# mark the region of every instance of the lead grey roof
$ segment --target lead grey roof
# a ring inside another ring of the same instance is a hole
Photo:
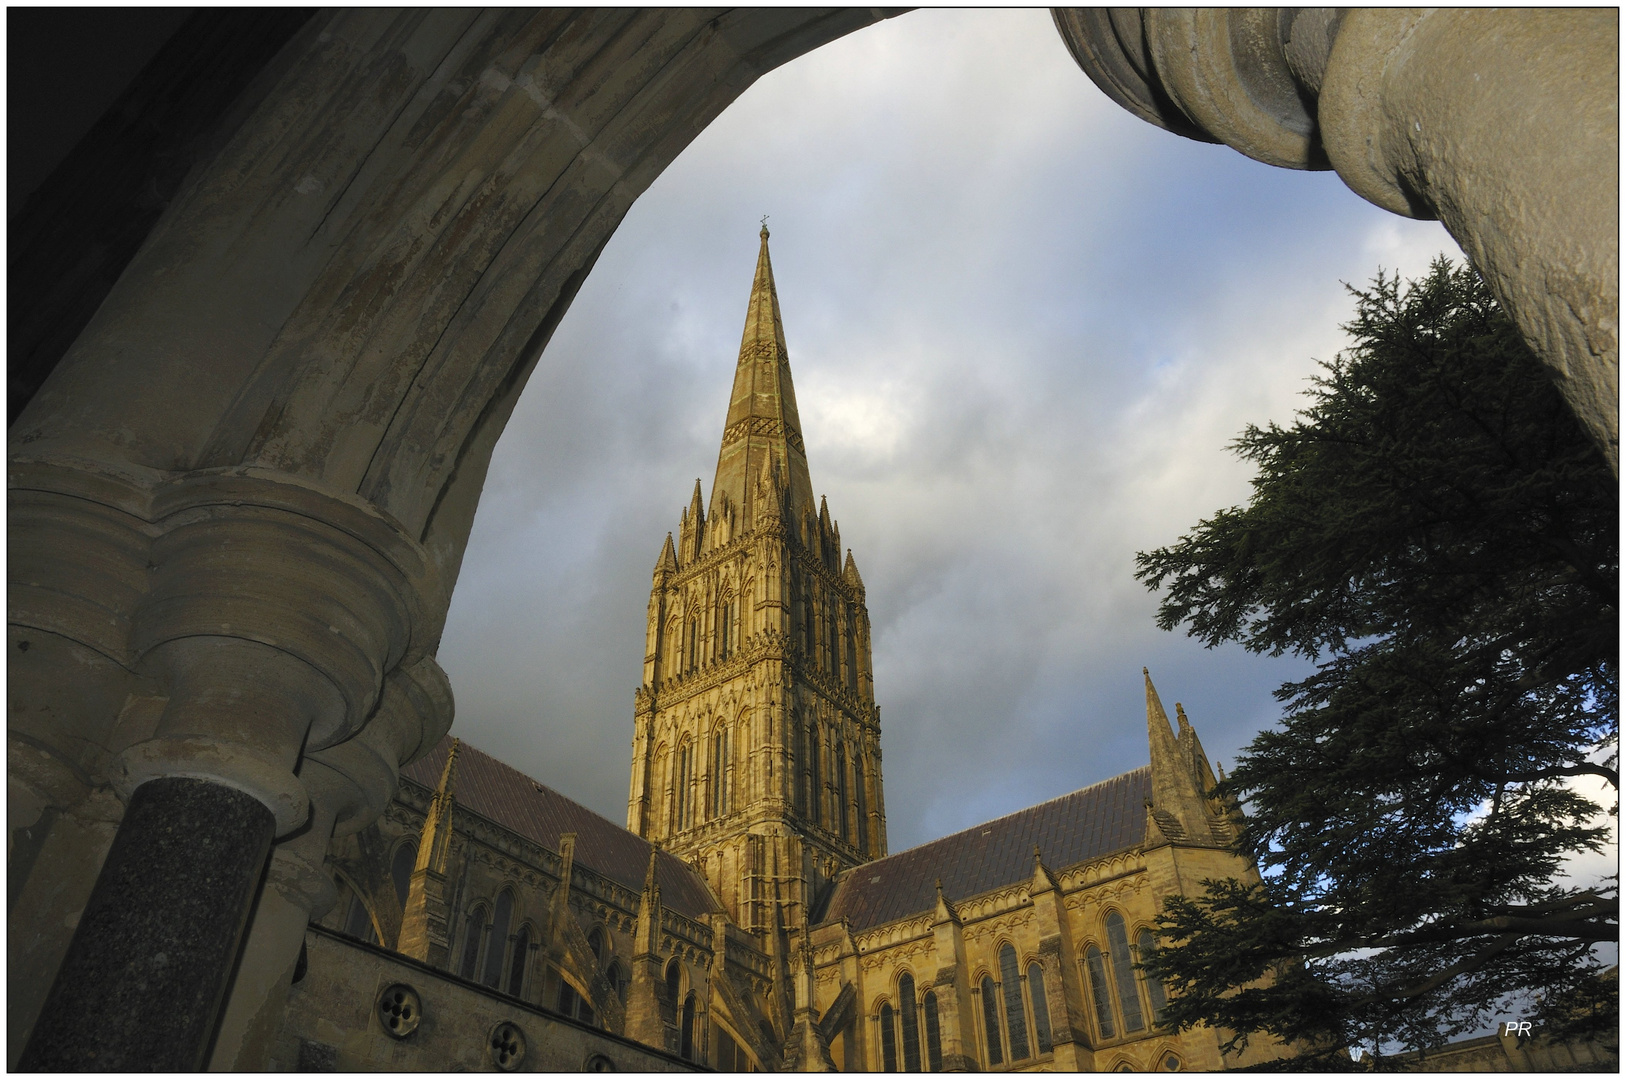
[[[463,741],[457,763],[453,792],[457,806],[486,818],[556,853],[561,833],[577,833],[574,863],[591,869],[636,893],[642,892],[651,843]],[[663,851],[656,862],[662,906],[695,920],[720,909],[697,872],[683,860]],[[433,792],[438,786],[452,740],[448,735],[425,757],[401,770],[401,776]]]
[[[952,902],[1032,879],[1034,847],[1039,846],[1045,865],[1054,871],[1138,845],[1145,839],[1145,802],[1151,795],[1150,767],[1143,767],[1083,789],[853,869],[837,885],[821,921],[847,920],[853,930],[861,930],[935,908],[935,880],[941,879],[946,897]]]

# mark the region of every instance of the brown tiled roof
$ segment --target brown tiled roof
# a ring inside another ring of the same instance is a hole
[[[1032,879],[1034,846],[1039,846],[1045,865],[1054,871],[1140,844],[1145,837],[1145,801],[1151,794],[1150,767],[1144,767],[972,828],[855,868],[840,881],[823,914],[823,922],[846,918],[854,930],[861,930],[935,908],[935,880],[941,879],[946,897],[953,901]]]
[[[557,853],[561,833],[577,833],[574,861],[638,893],[642,891],[651,843],[464,742],[459,752],[454,789],[457,804]],[[657,876],[663,906],[693,919],[720,909],[698,873],[683,860],[663,851],[657,861]],[[423,758],[401,770],[402,776],[432,791],[438,786],[451,742],[449,735]]]

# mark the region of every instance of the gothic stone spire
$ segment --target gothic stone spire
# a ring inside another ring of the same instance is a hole
[[[1171,728],[1170,722],[1147,670],[1143,668],[1145,683],[1152,789],[1152,805],[1156,812],[1173,814],[1180,824],[1175,828],[1185,834],[1178,839],[1203,837],[1207,832],[1207,811],[1203,795],[1191,770],[1189,758],[1183,754]]]
[[[789,493],[789,510],[794,519],[814,512],[813,495],[789,365],[788,352],[769,254],[767,228],[762,228],[759,253],[711,497],[711,513],[714,517],[726,502],[742,512],[747,522],[755,519],[753,504],[759,477],[769,456],[780,469]]]

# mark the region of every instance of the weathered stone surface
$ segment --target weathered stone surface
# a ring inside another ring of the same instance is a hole
[[[375,946],[348,940],[314,927],[304,936],[310,962],[306,975],[288,993],[286,1012],[267,1065],[272,1070],[423,1072],[493,1071],[496,1067],[488,1042],[493,1029],[505,1021],[517,1025],[526,1037],[526,1052],[517,1070],[529,1072],[583,1072],[592,1056],[603,1055],[616,1071],[645,1072],[694,1071],[692,1063],[480,986]],[[381,989],[396,982],[413,986],[423,1005],[422,1019],[416,1030],[402,1040],[386,1035],[373,1007]]]

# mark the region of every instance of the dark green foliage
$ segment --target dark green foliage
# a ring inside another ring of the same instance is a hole
[[[1285,719],[1252,742],[1221,791],[1248,806],[1242,846],[1264,872],[1263,883],[1211,882],[1204,898],[1170,901],[1162,918],[1164,948],[1147,963],[1178,991],[1170,1019],[1286,1038],[1331,1064],[1349,1045],[1426,1047],[1484,1024],[1515,998],[1570,1004],[1615,1023],[1614,992],[1598,993],[1593,944],[1619,938],[1616,891],[1581,892],[1552,881],[1565,855],[1598,848],[1605,832],[1588,824],[1598,808],[1561,782],[1588,773],[1614,784],[1618,697],[1618,483],[1477,275],[1440,260],[1415,284],[1382,275],[1357,297],[1351,347],[1312,384],[1309,406],[1290,427],[1247,428],[1234,448],[1260,468],[1250,503],[1205,520],[1173,546],[1138,556],[1138,576],[1152,588],[1167,587],[1158,625],[1182,625],[1210,646],[1235,640],[1254,652],[1298,654],[1318,662],[1314,675],[1279,689]]]

